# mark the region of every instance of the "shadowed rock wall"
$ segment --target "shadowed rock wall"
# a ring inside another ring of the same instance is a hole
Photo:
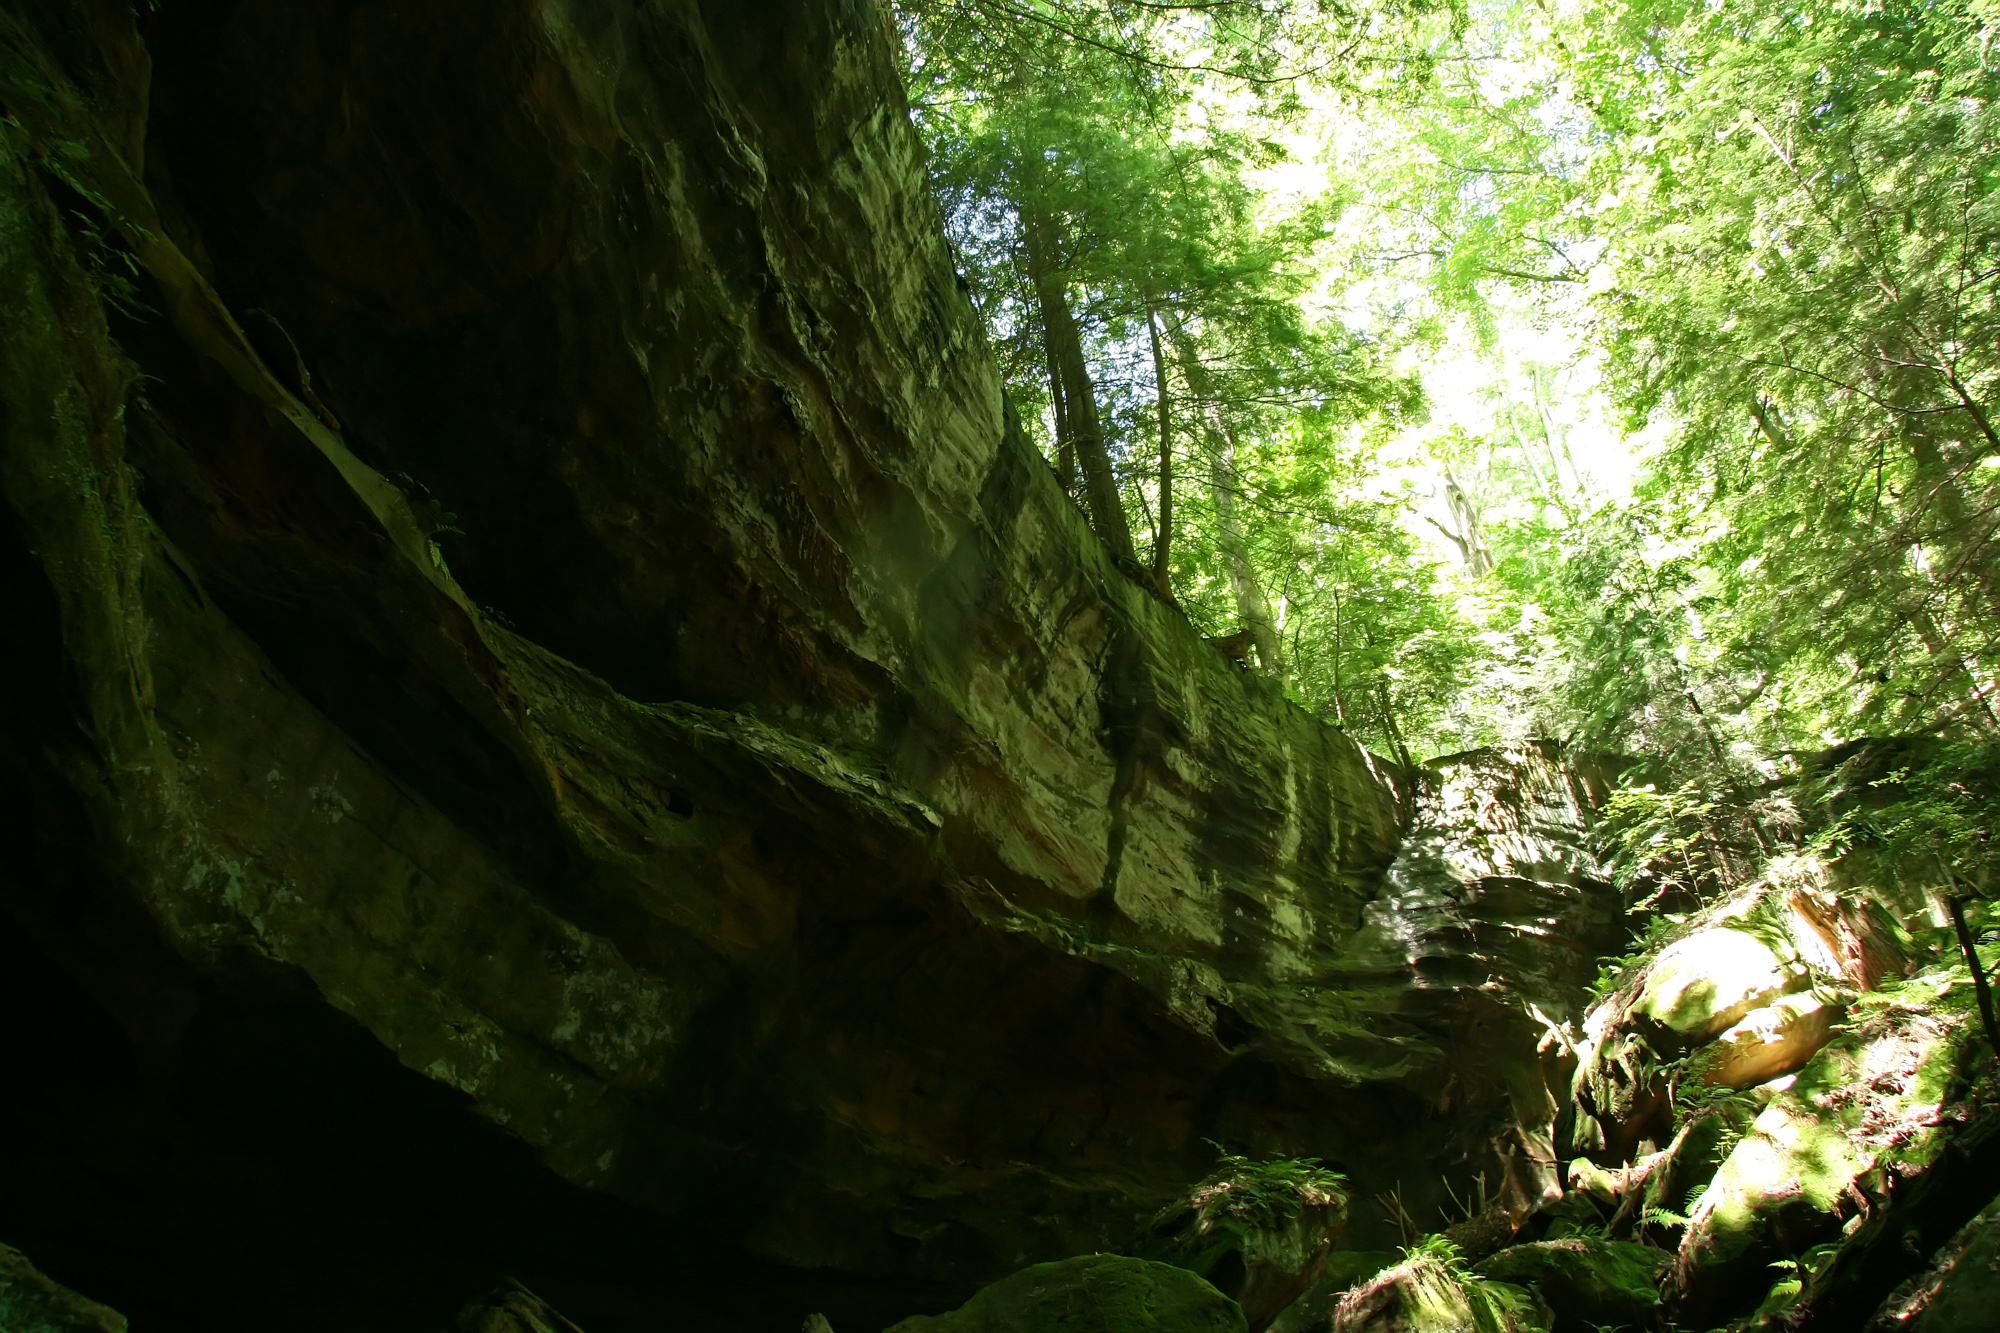
[[[116,1019],[144,1067],[172,1077],[200,978],[288,969],[416,1070],[533,1146],[567,1179],[670,1213],[696,1205],[748,1247],[802,1266],[986,1276],[1029,1259],[1105,1247],[1210,1160],[1204,1141],[1329,1157],[1371,1185],[1472,1161],[1521,1101],[1489,1068],[1514,1046],[1476,1043],[1381,917],[1357,937],[1396,850],[1408,799],[1379,761],[1225,660],[1115,567],[1014,423],[942,239],[879,11],[857,0],[759,4],[173,0],[138,19],[109,0],[0,9],[0,304],[7,589],[21,683],[6,699],[7,907]]]

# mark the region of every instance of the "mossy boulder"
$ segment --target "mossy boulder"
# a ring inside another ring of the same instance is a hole
[[[1549,1333],[1548,1315],[1531,1293],[1511,1284],[1478,1277],[1453,1262],[1419,1255],[1350,1290],[1334,1309],[1331,1333]]]
[[[1348,1204],[1343,1178],[1309,1160],[1284,1160],[1262,1163],[1227,1156],[1219,1168],[1153,1219],[1144,1233],[1128,1249],[1136,1256],[1189,1269],[1241,1304],[1250,1330],[1257,1333],[1313,1286],[1347,1220]]]
[[[1758,1116],[1697,1201],[1670,1281],[1675,1316],[1683,1324],[1703,1328],[1762,1302],[1775,1280],[1773,1265],[1839,1238],[1845,1220],[1886,1196],[1895,1180],[1921,1174],[1933,1165],[1946,1140],[1940,1111],[1950,1092],[1966,1041],[1974,1031],[1956,996],[1927,992],[1873,1006],[1851,1030],[1839,1034]]]
[[[1032,1266],[984,1288],[959,1309],[940,1316],[916,1316],[897,1323],[888,1333],[1246,1333],[1242,1309],[1205,1280],[1184,1268],[1125,1256],[1097,1254]]]
[[[1668,1253],[1648,1246],[1602,1239],[1577,1237],[1512,1246],[1483,1261],[1476,1270],[1480,1275],[1532,1290],[1550,1310],[1552,1333],[1585,1333],[1598,1326],[1647,1326],[1654,1322],[1661,1302],[1660,1281],[1671,1260]]]
[[[1739,1089],[1761,1084],[1803,1068],[1828,1041],[1842,1009],[1810,993],[1783,996],[1748,1013],[1694,1057],[1700,1078],[1709,1084]]]
[[[1696,931],[1666,947],[1653,962],[1631,1011],[1671,1031],[1685,1046],[1697,1045],[1716,1037],[1752,1011],[1789,992],[1800,989],[1807,979],[1803,969],[1792,967],[1768,944],[1748,932],[1727,927]]]
[[[128,1326],[125,1317],[66,1288],[39,1272],[22,1252],[0,1244],[0,1333],[126,1333]]]

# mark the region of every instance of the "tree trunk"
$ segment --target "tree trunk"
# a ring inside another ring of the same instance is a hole
[[[1389,694],[1386,681],[1378,677],[1376,684],[1379,705],[1381,709],[1384,726],[1401,765],[1406,769],[1414,769],[1415,765],[1395,719],[1393,703]]]
[[[1448,467],[1445,473],[1447,505],[1458,534],[1454,538],[1469,572],[1476,577],[1491,573],[1494,564],[1490,549],[1485,541],[1478,511]]]
[[[1128,563],[1136,563],[1130,531],[1109,459],[1078,327],[1068,305],[1064,281],[1056,266],[1053,224],[1024,206],[1022,210],[1030,270],[1044,326],[1045,342],[1061,391],[1068,428],[1082,472],[1083,491],[1093,526],[1115,556]]]
[[[1067,407],[1061,379],[1053,352],[1048,347],[1045,339],[1045,360],[1051,396],[1056,448],[1055,468],[1065,492],[1074,496],[1076,488],[1076,469],[1073,434],[1070,426]]]
[[[1160,433],[1158,482],[1159,504],[1158,529],[1152,557],[1152,576],[1163,597],[1172,600],[1169,562],[1173,532],[1173,466],[1167,369],[1155,311],[1148,309],[1148,327],[1155,378]]]
[[[1221,413],[1212,382],[1183,326],[1172,312],[1163,312],[1162,318],[1195,401],[1205,411],[1199,416],[1209,445],[1211,494],[1217,515],[1218,542],[1226,559],[1239,618],[1256,646],[1261,667],[1266,674],[1283,680],[1284,668],[1280,644],[1269,605],[1251,559],[1236,506],[1240,488],[1235,466],[1233,438]]]

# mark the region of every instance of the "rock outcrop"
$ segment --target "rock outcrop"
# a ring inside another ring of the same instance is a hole
[[[1393,770],[1231,664],[1111,560],[1014,424],[944,244],[879,11],[858,0],[735,7],[199,0],[154,6],[0,5],[0,561],[16,679],[0,728],[7,920],[106,1014],[131,1052],[141,1118],[188,1090],[190,1034],[217,1011],[286,1014],[306,994],[537,1152],[562,1179],[672,1217],[700,1203],[704,1228],[791,1266],[970,1283],[1040,1257],[1111,1247],[1213,1161],[1206,1143],[1327,1158],[1372,1193],[1409,1178],[1414,1208],[1442,1204],[1441,1180],[1503,1175],[1516,1206],[1545,1189],[1554,1103],[1522,999],[1553,1007],[1618,925],[1580,841],[1590,794],[1545,753],[1463,757],[1422,777]]]
[[[1675,932],[1576,1026],[1597,959],[1623,945],[1624,907],[1589,845],[1605,778],[1544,744],[1390,766],[1238,666],[1108,554],[1015,423],[945,243],[896,79],[893,32],[871,0],[496,0],[0,0],[0,595],[12,672],[0,699],[0,995],[17,1014],[0,1055],[31,1091],[0,1108],[0,1234],[148,1328],[710,1328],[977,1329],[1559,1330],[1656,1319],[1794,1329],[1959,1328],[1984,1309],[1992,1217],[1951,1238],[2000,1186],[2000,1119],[1966,994],[1871,897],[1795,859]],[[0,1249],[0,1324],[107,1332],[125,1325]],[[1278,1207],[1243,1182],[1268,1167],[1295,1186]]]

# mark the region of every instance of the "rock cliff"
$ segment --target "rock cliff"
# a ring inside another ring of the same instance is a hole
[[[1228,1148],[1323,1157],[1356,1179],[1361,1232],[1388,1227],[1371,1197],[1400,1184],[1420,1212],[1481,1172],[1516,1212],[1552,1187],[1552,1078],[1528,1001],[1561,1018],[1618,922],[1583,842],[1591,788],[1543,750],[1396,771],[1226,659],[1114,563],[1013,422],[932,207],[882,16],[868,0],[717,4],[313,0],[9,3],[0,7],[0,561],[14,681],[0,703],[9,984],[53,1015],[37,1058],[57,1093],[10,1113],[10,1152],[48,1162],[0,1206],[0,1232],[96,1296],[152,1247],[248,1233],[241,1196],[283,1221],[364,1189],[269,1182],[307,1161],[515,1182],[568,1231],[741,1257],[743,1325],[796,1326],[787,1274],[842,1273],[930,1303],[1029,1262],[1114,1246]],[[171,1282],[130,1281],[117,1304],[157,1326],[267,1327],[321,1306],[277,1277],[253,1291],[178,1266]],[[467,1235],[508,1228],[468,1203]],[[227,1287],[244,1308],[192,1308]]]

